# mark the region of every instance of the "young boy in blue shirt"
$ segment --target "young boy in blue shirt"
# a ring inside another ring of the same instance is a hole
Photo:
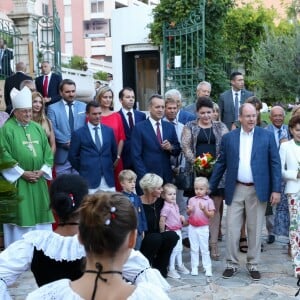
[[[118,177],[122,188],[122,193],[126,195],[133,204],[136,209],[138,221],[138,226],[137,230],[138,232],[136,241],[135,250],[140,250],[141,245],[143,237],[144,237],[144,233],[147,229],[147,222],[144,211],[142,203],[140,198],[135,192],[136,180],[137,176],[132,170],[126,169],[120,172]]]

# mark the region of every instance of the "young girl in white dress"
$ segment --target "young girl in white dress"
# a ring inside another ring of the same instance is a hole
[[[28,295],[27,299],[31,300],[36,299],[66,299],[73,300],[90,299],[94,300],[115,299],[127,299],[131,300],[140,299],[146,300],[149,299],[170,299],[160,287],[147,282],[143,282],[135,286],[127,283],[123,279],[122,269],[131,252],[134,247],[136,238],[137,219],[134,206],[125,195],[118,193],[100,193],[86,196],[80,209],[79,238],[85,249],[86,253],[86,267],[83,276],[77,280],[71,281],[68,279],[64,279],[45,285]]]

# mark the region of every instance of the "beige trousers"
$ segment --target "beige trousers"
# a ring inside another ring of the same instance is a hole
[[[257,265],[259,261],[261,249],[261,236],[267,203],[260,202],[257,198],[254,186],[245,186],[237,183],[236,186],[231,205],[227,205],[226,224],[226,257],[227,265],[238,265],[239,263],[238,255],[240,232],[244,219],[244,212],[245,212],[247,221],[246,224],[247,228],[248,242],[247,263],[253,265]]]

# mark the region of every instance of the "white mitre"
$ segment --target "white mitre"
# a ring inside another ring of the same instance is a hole
[[[27,86],[23,86],[25,87],[20,91],[18,89],[14,88],[11,90],[10,95],[11,97],[13,110],[18,109],[27,109],[32,108],[32,94],[30,90]]]

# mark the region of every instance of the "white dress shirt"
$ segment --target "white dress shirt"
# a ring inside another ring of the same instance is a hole
[[[157,121],[150,117],[149,116],[149,121],[150,121],[152,126],[156,136],[157,128],[157,122],[159,122],[159,126],[162,139],[163,140],[164,140],[163,137],[163,132],[162,127],[161,120]]]
[[[244,183],[253,183],[253,177],[251,167],[251,155],[253,143],[253,139],[254,129],[248,133],[244,131],[242,127],[241,128],[240,135],[239,156],[239,160],[238,173],[237,180]]]
[[[96,145],[95,138],[95,129],[93,128],[98,127],[98,133],[100,141],[101,146],[103,143],[102,133],[100,124],[97,126],[94,125],[89,122],[87,124],[91,135],[94,142]]]
[[[132,114],[133,123],[135,126],[135,120],[134,113],[133,109],[130,110],[126,110],[126,109],[122,107],[121,110],[123,114],[124,115],[128,125],[130,128],[129,120],[129,118],[127,114],[129,112],[133,113]]]
[[[241,104],[241,90],[239,91],[235,91],[232,89],[233,102],[233,106],[235,106],[235,100],[236,94],[235,96],[236,92],[238,94],[238,98],[239,108]]]

